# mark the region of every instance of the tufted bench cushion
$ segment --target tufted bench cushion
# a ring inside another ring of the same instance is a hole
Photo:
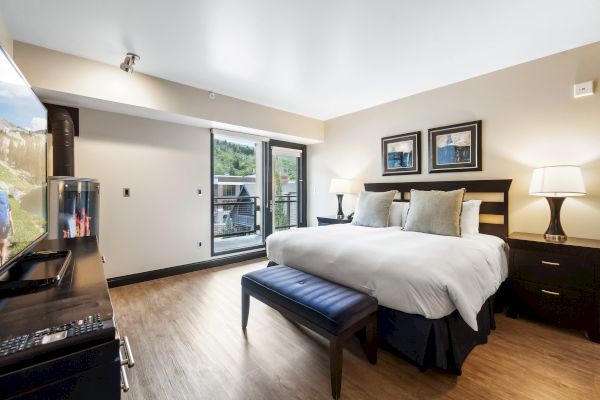
[[[259,270],[246,274],[242,278],[242,286],[251,289],[254,293],[275,301],[283,307],[335,335],[344,331],[357,322],[377,311],[378,304],[376,299],[368,295],[309,274],[286,266],[276,266]]]

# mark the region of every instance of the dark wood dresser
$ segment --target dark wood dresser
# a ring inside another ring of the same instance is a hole
[[[338,218],[338,217],[334,215],[335,216],[323,216],[317,217],[318,225],[321,226],[337,224],[343,224],[352,222],[352,218],[349,218],[346,216],[342,218]]]
[[[510,248],[509,271],[510,285],[512,290],[508,313],[512,317],[518,317],[521,313],[530,312],[544,319],[561,325],[586,330],[591,341],[600,342],[600,240],[570,238],[564,243],[547,242],[542,235],[523,233],[513,233],[507,238]]]
[[[128,389],[125,367],[133,365],[129,343],[125,337],[121,338],[115,324],[113,309],[95,236],[82,238],[58,240],[49,240],[41,243],[35,250],[72,250],[71,265],[58,285],[31,293],[16,296],[0,298],[0,340],[4,343],[26,337],[42,337],[41,344],[12,351],[13,358],[8,359],[5,353],[0,364],[0,399],[92,399],[115,400],[120,399],[122,390]],[[61,334],[52,332],[70,332],[56,341],[46,342],[42,339]]]

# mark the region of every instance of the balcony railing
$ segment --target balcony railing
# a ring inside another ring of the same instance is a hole
[[[291,192],[281,195],[275,196],[274,203],[274,211],[275,231],[287,229],[298,226],[297,196],[297,192]]]
[[[213,198],[213,236],[216,238],[225,238],[257,234],[261,227],[258,222],[257,213],[260,209],[259,204],[259,197],[255,196],[221,196]],[[297,195],[294,191],[293,192],[275,196],[273,204],[274,206],[273,214],[275,231],[283,230],[298,226]]]
[[[255,196],[224,196],[213,198],[213,226],[214,228],[213,237],[227,237],[242,236],[256,233],[260,228],[257,222],[257,211],[259,210],[258,201],[259,198]]]

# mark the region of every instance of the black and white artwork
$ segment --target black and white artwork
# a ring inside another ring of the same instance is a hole
[[[481,160],[482,151],[481,144],[481,120],[437,128],[429,129],[429,172],[449,172],[478,171],[482,171]]]
[[[421,172],[420,155],[421,150],[420,139],[421,133],[420,131],[386,137],[382,138],[382,170],[384,176],[389,175],[419,174]]]

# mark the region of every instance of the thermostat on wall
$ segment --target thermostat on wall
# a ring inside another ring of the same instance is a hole
[[[590,96],[594,94],[593,81],[588,81],[583,83],[575,84],[574,87],[574,98],[582,97],[586,96]]]

